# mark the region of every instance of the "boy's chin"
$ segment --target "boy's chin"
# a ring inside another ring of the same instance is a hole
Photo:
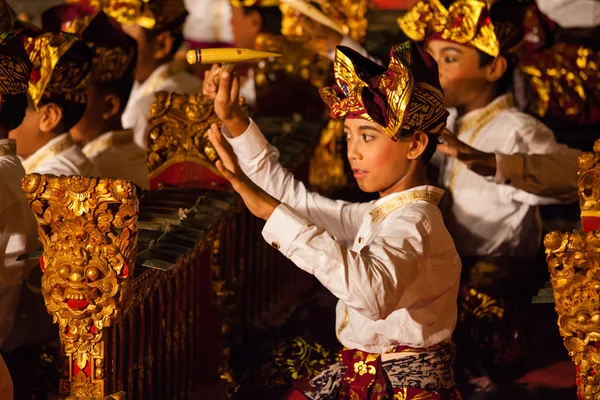
[[[373,185],[368,183],[369,182],[362,182],[359,180],[357,180],[357,183],[360,190],[366,193],[373,193],[381,191]]]

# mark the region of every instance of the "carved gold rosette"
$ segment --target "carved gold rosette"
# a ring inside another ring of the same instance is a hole
[[[206,167],[219,176],[219,173],[214,164],[218,157],[216,152],[208,138],[207,132],[211,124],[215,123],[221,126],[221,122],[214,111],[213,103],[201,94],[181,94],[162,91],[155,94],[155,99],[152,105],[148,131],[147,165],[151,178],[157,176],[167,168],[177,163],[188,161],[196,162]]]
[[[103,329],[110,326],[119,318],[129,291],[134,268],[137,248],[137,226],[138,200],[133,182],[123,180],[74,176],[69,177],[48,175],[30,174],[23,179],[23,188],[38,224],[39,237],[44,249],[40,264],[43,272],[42,291],[49,312],[58,325],[63,356],[68,367],[68,374],[64,373],[60,383],[60,394],[81,397],[105,397],[105,352]]]

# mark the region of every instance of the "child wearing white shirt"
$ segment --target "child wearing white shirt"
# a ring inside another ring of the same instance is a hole
[[[213,83],[220,70],[214,66],[204,84],[204,93],[215,100],[215,110],[224,123],[224,136],[212,126],[209,136],[220,157],[217,167],[240,195],[253,214],[267,221],[263,231],[265,240],[305,271],[312,274],[339,299],[335,322],[338,339],[345,348],[341,354],[342,361],[326,370],[312,381],[313,389],[305,394],[295,392],[291,398],[302,399],[350,398],[387,399],[401,393],[406,400],[429,394],[436,399],[458,399],[454,383],[452,334],[456,321],[456,302],[460,272],[460,260],[437,205],[444,191],[425,185],[425,170],[447,118],[435,63],[430,56],[407,42],[392,48],[390,66],[386,69],[346,47],[338,47],[334,68],[337,85],[322,89],[321,94],[334,119],[344,119],[349,160],[360,188],[367,192],[380,192],[380,200],[363,204],[331,200],[309,191],[278,163],[278,151],[268,143],[254,122],[248,120],[237,106],[239,87],[238,79],[225,72],[221,75],[218,87]]]

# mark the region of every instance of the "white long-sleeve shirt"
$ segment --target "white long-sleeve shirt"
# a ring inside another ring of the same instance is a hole
[[[130,129],[129,130],[113,131],[105,133],[89,143],[82,148],[83,153],[87,156],[97,169],[100,177],[118,178],[131,180],[137,185],[144,189],[150,189],[148,171],[146,163],[145,152],[137,145],[133,142],[133,133]]]
[[[59,176],[63,175],[100,176],[93,163],[87,158],[79,147],[74,144],[69,134],[65,133],[54,138],[47,143],[26,159],[24,160],[23,165],[27,173],[52,174]]]
[[[353,203],[332,200],[311,192],[278,162],[279,151],[268,143],[257,126],[252,121],[247,131],[237,138],[228,139],[237,155],[242,169],[255,183],[282,202],[268,220],[263,230],[263,237],[300,268],[313,275],[339,299],[336,311],[336,330],[340,341],[344,346],[374,353],[383,353],[395,346],[427,347],[451,338],[457,317],[456,302],[461,267],[459,258],[436,203],[443,196],[443,190],[429,186],[423,186],[390,195],[370,203]]]
[[[155,69],[151,75],[142,83],[135,82],[132,89],[128,102],[122,116],[122,124],[124,129],[132,129],[134,133],[134,142],[145,151],[147,144],[146,132],[155,93],[161,91],[181,93],[195,93],[201,91],[202,87],[202,82],[195,76],[180,68],[175,61],[169,64],[164,64]]]
[[[518,189],[511,185],[499,183],[476,174],[458,161],[437,153],[432,161],[440,167],[440,184],[451,192],[451,202],[447,209],[443,209],[446,214],[446,223],[461,256],[465,257],[478,256],[503,256],[532,257],[539,247],[541,238],[541,222],[537,205],[560,203],[559,199],[539,196]],[[448,128],[456,133],[460,140],[481,151],[491,153],[512,154],[516,153],[546,155],[557,154],[561,149],[551,130],[534,118],[517,110],[513,105],[512,94],[499,97],[487,106],[470,112],[457,121],[455,111],[451,112],[448,121]],[[571,170],[573,165],[564,167]]]
[[[16,142],[11,139],[1,139],[0,144],[0,349],[7,350],[4,346],[4,341],[12,329],[19,302],[23,279],[27,273],[24,261],[17,261],[17,256],[30,251],[36,250],[39,244],[37,240],[37,226],[21,186],[21,181],[25,174],[25,171],[20,160],[16,155]]]

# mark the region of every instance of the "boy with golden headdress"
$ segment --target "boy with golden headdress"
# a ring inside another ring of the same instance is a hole
[[[183,42],[182,27],[187,15],[184,5],[183,0],[111,0],[104,3],[103,10],[107,15],[117,20],[121,25],[124,31],[136,41],[138,46],[138,52],[135,72],[134,76],[135,80],[127,105],[122,116],[123,127],[127,129],[133,129],[135,142],[145,150],[147,144],[146,135],[147,125],[155,93],[161,91],[184,93],[196,92],[201,89],[201,81],[193,75],[187,72],[181,64],[174,61],[174,57]],[[91,0],[70,0],[70,2],[84,4]]]
[[[215,110],[224,123],[223,136],[213,124],[209,136],[220,156],[217,167],[232,184],[253,214],[267,221],[262,233],[265,240],[305,271],[313,275],[338,298],[335,327],[339,341],[345,346],[339,362],[312,380],[313,389],[304,394],[294,393],[295,398],[326,399],[369,399],[416,398],[458,399],[454,386],[452,333],[456,322],[456,300],[461,266],[456,250],[437,206],[443,194],[442,190],[425,184],[425,170],[437,144],[437,138],[445,126],[447,114],[433,58],[407,42],[392,48],[389,67],[383,67],[344,47],[338,47],[334,67],[336,86],[322,89],[321,94],[334,119],[344,119],[349,161],[359,186],[365,192],[379,192],[380,199],[369,203],[352,203],[331,200],[309,191],[278,163],[278,150],[268,143],[254,122],[245,118],[236,104],[238,93],[231,94],[231,75],[222,73],[218,90],[211,79],[219,72],[215,65],[204,85],[205,92],[215,100]]]
[[[101,12],[82,5],[66,4],[53,7],[42,14],[42,22],[44,29],[76,34],[94,50],[94,59],[87,94],[88,99],[86,111],[81,119],[70,131],[74,141],[97,168],[100,176],[129,179],[142,188],[149,188],[148,172],[145,160],[145,151],[134,143],[133,131],[122,127],[121,117],[128,100],[133,82],[133,73],[136,57],[136,42],[123,32],[117,22]]]
[[[42,174],[96,176],[97,172],[94,166],[73,141],[68,131],[79,122],[86,108],[88,79],[92,63],[92,51],[73,34],[27,31],[24,41],[25,48],[33,65],[28,90],[30,102],[22,124],[10,132],[10,137],[16,139],[18,155],[24,159],[24,166],[27,173],[37,172]]]
[[[34,250],[37,246],[37,233],[34,220],[21,187],[21,180],[26,173],[16,153],[16,142],[8,137],[9,131],[22,123],[27,105],[27,89],[32,65],[23,46],[23,39],[13,31],[16,16],[11,8],[4,0],[0,0],[0,350],[7,351],[5,340],[12,330],[20,296],[23,279],[26,273],[24,262],[15,260],[20,254]],[[13,385],[11,377],[2,357],[0,355],[0,399],[13,399]]]

